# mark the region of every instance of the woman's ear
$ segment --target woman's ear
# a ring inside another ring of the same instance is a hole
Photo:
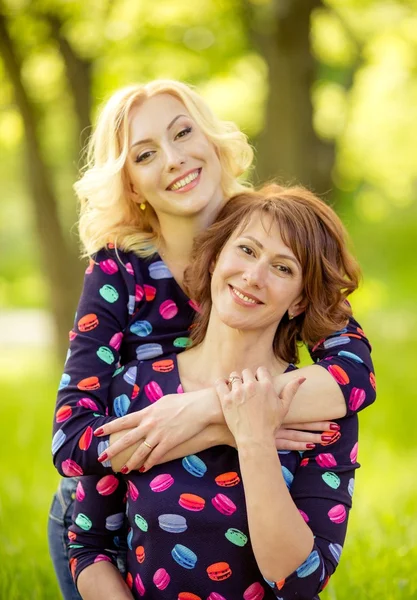
[[[289,315],[291,319],[298,316],[303,313],[306,309],[307,305],[307,303],[306,299],[302,296],[296,300],[289,306],[288,311],[288,315]]]

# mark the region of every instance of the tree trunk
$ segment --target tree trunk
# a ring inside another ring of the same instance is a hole
[[[72,327],[74,310],[78,298],[80,281],[80,268],[76,248],[70,248],[64,238],[58,216],[57,204],[52,181],[42,156],[38,140],[39,122],[37,112],[26,91],[21,78],[21,63],[9,34],[5,17],[0,14],[0,49],[3,56],[5,67],[14,90],[16,101],[24,123],[27,160],[23,163],[28,167],[26,176],[34,211],[42,262],[49,287],[49,296],[54,318],[58,351],[61,359],[65,356],[65,351],[68,344],[68,330]]]
[[[266,115],[265,126],[257,141],[258,156],[256,174],[259,182],[278,177],[282,182],[301,183],[321,194],[332,191],[331,171],[334,161],[334,145],[318,138],[313,128],[313,112],[311,100],[311,90],[315,76],[315,62],[310,50],[309,35],[312,10],[322,5],[320,0],[270,0],[269,4],[256,7],[248,0],[244,0],[247,25],[250,37],[268,65],[268,79],[269,89],[266,106]]]

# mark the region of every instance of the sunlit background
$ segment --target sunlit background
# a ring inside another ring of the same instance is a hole
[[[417,486],[416,481],[417,339],[417,6],[414,1],[330,0],[167,0],[7,0],[0,5],[0,171],[1,189],[0,212],[0,423],[2,440],[0,490],[0,597],[9,600],[59,598],[46,543],[47,512],[58,478],[50,459],[51,423],[57,385],[64,358],[64,332],[70,328],[84,265],[77,260],[76,207],[72,186],[81,165],[80,151],[97,108],[110,92],[125,84],[162,77],[180,79],[195,85],[219,116],[236,121],[258,149],[255,178],[277,177],[312,185],[332,203],[348,227],[364,274],[363,284],[353,298],[354,312],[372,342],[379,391],[377,403],[361,414],[360,462],[350,526],[340,567],[322,596],[323,600],[417,599]]]

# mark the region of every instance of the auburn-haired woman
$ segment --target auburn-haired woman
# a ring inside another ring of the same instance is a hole
[[[198,302],[199,310],[192,336],[194,344],[184,352],[128,363],[115,377],[110,393],[114,413],[124,401],[128,412],[145,411],[164,394],[193,391],[215,384],[225,425],[203,431],[165,456],[165,464],[124,473],[122,478],[107,473],[93,486],[82,477],[78,485],[70,548],[72,570],[83,599],[100,598],[103,593],[116,598],[164,598],[226,600],[274,598],[312,600],[321,591],[338,564],[344,541],[356,467],[358,426],[357,415],[341,418],[326,440],[303,453],[294,451],[276,452],[275,436],[303,379],[296,367],[299,341],[313,345],[334,330],[343,330],[351,313],[346,298],[358,285],[359,268],[347,249],[344,228],[333,210],[307,190],[270,185],[257,192],[249,191],[232,198],[222,210],[216,222],[197,238],[187,278],[189,297]],[[126,584],[112,562],[126,509],[129,524]],[[328,367],[356,405],[372,390],[373,379],[368,379],[363,390],[355,387],[339,364]],[[351,337],[332,337],[334,354],[342,358],[347,354],[360,365],[360,358],[351,352]],[[286,372],[291,380],[279,395],[274,388],[274,378]],[[140,444],[152,448],[152,431]]]

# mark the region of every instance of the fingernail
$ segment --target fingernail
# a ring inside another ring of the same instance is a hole
[[[146,471],[146,468],[143,466],[139,468],[139,472],[142,473]]]
[[[308,449],[312,449],[315,448],[315,444],[311,443],[307,443],[306,446]]]
[[[103,426],[99,428],[94,431],[94,436],[99,436],[103,434],[104,432]]]
[[[338,431],[340,430],[340,426],[339,425],[335,423],[331,423],[329,427],[330,429],[330,430],[334,431]]]
[[[108,459],[108,455],[105,451],[103,454],[98,457],[98,460],[100,463],[106,461]]]
[[[304,377],[300,378],[299,377],[298,383],[299,381],[299,385],[300,385],[307,379]]]
[[[325,442],[330,441],[334,438],[333,437],[332,435],[321,435],[321,440]]]
[[[126,465],[124,466],[120,469],[120,473],[125,474],[127,474],[129,470],[129,469]]]

